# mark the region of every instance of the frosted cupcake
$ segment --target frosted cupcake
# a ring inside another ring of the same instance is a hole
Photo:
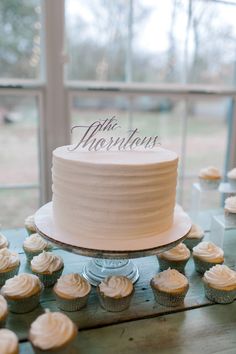
[[[199,181],[202,189],[209,190],[213,190],[218,188],[221,180],[221,174],[219,170],[215,167],[214,166],[210,166],[200,170],[199,175]]]
[[[190,257],[190,252],[186,245],[182,243],[181,243],[174,247],[169,250],[162,253],[157,256],[159,263],[160,270],[165,270],[169,268],[173,268],[178,270],[179,272],[184,273],[185,266],[188,261]]]
[[[59,256],[51,252],[47,252],[43,251],[43,252],[33,258],[31,262],[31,268],[32,272],[38,276],[46,288],[54,285],[59,277],[60,277],[62,273],[64,268],[64,264],[62,258]]]
[[[156,302],[162,305],[167,306],[177,306],[181,305],[184,301],[184,299],[189,288],[188,279],[182,274],[176,270],[170,268],[160,273],[159,273],[152,278],[150,284],[153,291]]]
[[[236,298],[236,272],[225,265],[216,265],[209,270],[204,273],[203,281],[204,285],[205,293],[206,297],[211,301],[224,304],[225,303],[229,303],[233,302]]]
[[[234,196],[227,198],[225,201],[224,212],[225,218],[225,222],[227,226],[236,227],[236,196]]]
[[[115,312],[123,311],[129,307],[132,297],[134,293],[134,288],[132,283],[127,277],[123,276],[110,276],[103,280],[97,287],[97,291],[100,303],[102,307],[108,311]]]
[[[203,241],[193,248],[193,253],[192,253],[196,271],[202,274],[213,266],[217,264],[222,264],[224,261],[224,253],[222,249],[214,244],[215,243]]]
[[[34,219],[34,215],[30,215],[32,216],[28,216],[25,220],[24,224],[27,231],[29,235],[30,235],[37,232],[37,231]]]
[[[4,284],[6,280],[14,276],[14,275],[18,274],[20,265],[20,259],[18,254],[7,249],[8,248],[2,248],[4,249],[0,249],[0,287]]]
[[[57,312],[47,312],[37,317],[35,321],[31,323],[29,334],[29,339],[33,347],[36,354],[46,354],[53,353],[68,354],[74,352],[73,345],[75,340],[77,336],[77,328],[75,324],[65,314]]]
[[[0,329],[0,344],[1,354],[18,354],[19,352],[19,348],[18,339],[15,333],[8,329]]]
[[[0,249],[9,247],[9,242],[6,237],[2,234],[0,232]]]
[[[23,249],[26,255],[28,261],[31,261],[33,257],[39,255],[43,250],[47,251],[51,249],[51,245],[38,234],[37,233],[33,233],[35,234],[32,234],[24,240],[23,245]]]
[[[8,313],[8,308],[7,303],[5,299],[1,294],[0,296],[0,327],[2,327],[6,324],[5,323]]]
[[[204,233],[200,226],[195,224],[192,224],[192,226],[190,230],[187,235],[187,237],[183,242],[191,251],[193,248],[194,247],[202,241],[204,237]]]
[[[5,284],[1,289],[1,293],[7,301],[9,310],[15,313],[25,313],[31,311],[38,306],[41,293],[43,289],[43,286],[38,277],[34,275],[26,273],[22,273],[12,278],[7,280]]]
[[[230,185],[233,189],[236,189],[236,168],[233,169],[227,173],[228,180]]]
[[[67,274],[60,277],[54,287],[54,292],[56,299],[58,307],[63,310],[68,311],[76,311],[80,309],[86,305],[89,295],[91,291],[91,286],[88,281],[78,274],[73,273],[71,274]]]

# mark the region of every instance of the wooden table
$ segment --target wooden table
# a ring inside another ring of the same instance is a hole
[[[95,289],[92,290],[87,307],[77,312],[65,312],[79,327],[78,337],[73,352],[68,354],[81,353],[97,354],[140,353],[182,354],[195,353],[227,353],[236,354],[236,302],[228,305],[215,305],[205,298],[201,278],[195,271],[192,259],[187,263],[186,274],[190,282],[190,288],[183,306],[175,308],[165,307],[157,304],[154,300],[149,282],[153,275],[158,272],[158,263],[155,256],[134,260],[140,269],[140,278],[135,285],[135,294],[131,305],[128,310],[118,313],[112,313],[104,311],[99,305]],[[51,289],[46,289],[43,294],[40,305],[37,309],[27,314],[9,314],[6,327],[14,331],[18,335],[20,342],[20,354],[32,354],[33,350],[27,339],[30,323],[47,308],[53,311],[58,311]],[[10,241],[10,249],[20,252],[21,262],[20,272],[30,272],[22,248],[23,241],[27,233],[21,229],[7,230],[4,233]],[[68,253],[60,249],[55,249],[54,252],[62,256],[65,264],[64,274],[71,272],[80,272],[88,258]],[[236,269],[236,231],[231,231],[226,234],[224,247],[225,253],[225,263],[232,268]]]

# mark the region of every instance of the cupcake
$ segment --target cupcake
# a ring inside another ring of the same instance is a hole
[[[30,235],[37,232],[37,231],[34,219],[34,215],[30,215],[32,216],[28,216],[25,220],[24,224],[27,231],[29,235]]]
[[[132,297],[134,293],[134,288],[132,283],[127,277],[118,275],[116,276],[110,276],[104,279],[97,287],[97,291],[100,303],[102,307],[108,311],[115,312],[123,311],[129,307]]]
[[[225,200],[224,213],[225,217],[225,221],[226,225],[232,227],[236,227],[236,196],[231,196],[233,197],[230,197]]]
[[[190,230],[187,235],[186,239],[182,242],[190,249],[188,250],[192,250],[193,248],[194,247],[202,241],[204,237],[204,233],[200,226],[196,224],[192,224],[192,226]]]
[[[5,323],[8,313],[8,308],[7,303],[5,299],[1,294],[0,296],[0,327],[2,327],[6,324]]]
[[[19,348],[18,339],[15,333],[8,329],[0,329],[0,344],[1,354],[18,354],[19,352]]]
[[[224,261],[224,253],[222,249],[214,244],[215,243],[203,241],[193,248],[193,253],[192,253],[196,271],[201,274],[202,274],[213,266],[217,264],[222,264]]]
[[[173,268],[178,270],[179,272],[184,273],[185,266],[188,261],[190,257],[190,252],[186,245],[182,243],[181,243],[176,246],[167,251],[166,251],[162,253],[157,256],[159,263],[160,270],[165,270],[169,268]]]
[[[26,273],[21,274],[17,275],[12,278],[7,280],[5,284],[1,289],[1,293],[7,301],[9,310],[15,313],[25,313],[31,311],[38,306],[39,302],[40,295],[43,289],[43,286],[38,277],[34,275]]]
[[[230,185],[233,189],[236,189],[236,168],[233,168],[232,170],[227,173],[228,180]]]
[[[74,351],[73,346],[75,340],[77,336],[77,328],[75,324],[71,321],[69,317],[62,313],[56,312],[47,312],[37,317],[35,321],[31,323],[29,334],[29,339],[33,347],[36,354],[44,354],[55,353],[66,354],[78,351]]]
[[[4,249],[0,249],[0,287],[4,284],[6,280],[12,277],[18,273],[20,265],[20,259],[18,253],[13,252],[7,249],[8,248],[2,248]]]
[[[45,240],[37,233],[33,233],[35,234],[32,234],[24,240],[23,245],[23,249],[26,255],[28,261],[31,261],[33,257],[39,255],[43,250],[47,251],[51,249],[51,245]]]
[[[80,275],[76,273],[67,274],[60,277],[54,287],[54,292],[58,306],[61,309],[67,311],[76,311],[80,309],[86,305],[89,295],[91,291],[91,286],[86,279],[85,279]]]
[[[225,265],[218,265],[214,266],[204,273],[203,281],[204,285],[205,294],[208,299],[214,302],[224,304],[233,302],[236,298],[236,272]]]
[[[156,302],[162,305],[167,306],[177,306],[181,305],[184,301],[184,299],[189,288],[188,279],[181,273],[175,269],[170,269],[170,268],[159,273],[152,278],[150,284],[153,291]]]
[[[2,234],[0,232],[0,249],[9,247],[9,242],[6,237]]]
[[[199,175],[199,181],[202,189],[207,190],[213,190],[218,188],[221,180],[221,176],[220,172],[216,167],[210,166],[206,168],[200,170]]]
[[[33,258],[31,262],[31,268],[32,272],[38,276],[46,288],[54,285],[59,277],[60,277],[62,273],[64,268],[64,264],[62,258],[59,256],[51,252],[47,252],[43,251],[43,252]]]

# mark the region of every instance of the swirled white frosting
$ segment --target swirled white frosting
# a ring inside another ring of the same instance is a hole
[[[186,245],[182,243],[179,244],[171,249],[160,254],[160,257],[162,257],[169,260],[185,260],[190,258],[190,252]]]
[[[232,287],[230,286],[236,287],[236,272],[225,265],[218,265],[214,266],[204,273],[204,280],[214,287],[221,289],[228,287]]]
[[[108,277],[99,284],[99,288],[101,293],[102,293],[106,296],[114,298],[118,298],[128,296],[133,290],[133,285],[131,281],[127,278],[123,276],[110,276],[112,277]]]
[[[18,339],[15,333],[7,329],[0,329],[0,346],[1,354],[14,354],[18,352]]]
[[[0,249],[5,248],[7,248],[9,244],[8,240],[7,239],[4,235],[0,233]]]
[[[236,168],[233,168],[232,170],[227,173],[227,177],[231,179],[236,179]]]
[[[32,232],[36,232],[36,228],[34,219],[34,215],[30,215],[32,216],[28,216],[25,220],[25,224],[24,222],[26,228],[32,231]]]
[[[200,226],[196,224],[192,224],[192,226],[187,236],[187,238],[191,238],[198,239],[202,238],[204,235],[204,233]]]
[[[221,178],[221,175],[219,169],[217,169],[217,168],[213,166],[209,166],[209,167],[204,168],[200,170],[199,175],[199,177],[209,179],[207,178],[212,179],[217,179]]]
[[[67,274],[60,277],[54,287],[54,291],[60,296],[65,297],[70,299],[75,298],[79,298],[85,296],[90,292],[91,288],[91,286],[83,277],[76,273],[71,273],[73,274]]]
[[[56,271],[62,268],[63,266],[63,261],[61,257],[51,252],[47,252],[43,251],[43,252],[33,258],[31,262],[31,267],[33,271],[40,273],[47,273],[51,274]]]
[[[198,257],[205,261],[214,262],[215,260],[218,261],[223,261],[224,259],[224,253],[222,249],[211,242],[203,241],[204,242],[200,242],[197,246],[193,247],[193,255]]]
[[[1,294],[0,296],[0,319],[6,316],[6,315],[8,311],[7,303],[5,299]]]
[[[1,291],[3,295],[4,296],[12,298],[19,298],[17,299],[28,297],[32,295],[36,294],[41,291],[42,287],[42,285],[38,277],[35,275],[30,274],[26,273],[22,273],[18,275],[11,278],[6,281],[4,286],[2,287]]]
[[[23,244],[24,248],[28,250],[33,252],[40,251],[41,251],[47,248],[48,246],[48,242],[43,239],[39,234],[35,233],[33,234],[32,234],[24,240]]]
[[[65,314],[57,312],[51,313],[50,312],[39,316],[31,325],[29,336],[30,340],[33,344],[35,346],[43,350],[47,350],[57,348],[68,342],[73,339],[77,335],[77,330],[75,325]]]
[[[225,201],[225,209],[232,213],[236,213],[236,196],[234,196],[227,198]]]
[[[20,261],[20,259],[18,253],[13,252],[7,249],[8,248],[2,248],[4,249],[0,249],[0,272],[3,272],[9,269],[11,269],[19,265]]]
[[[170,269],[170,268],[154,276],[152,282],[153,280],[153,285],[161,290],[166,291],[177,290],[184,287],[188,285],[188,279],[182,274],[176,270],[174,269]]]

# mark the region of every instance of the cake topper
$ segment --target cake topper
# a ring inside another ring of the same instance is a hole
[[[89,125],[76,125],[71,128],[71,134],[76,129],[86,128],[82,136],[78,142],[72,147],[68,147],[68,151],[73,151],[79,148],[87,149],[90,151],[97,151],[104,150],[109,151],[113,149],[124,150],[133,150],[141,146],[147,149],[151,149],[160,144],[158,136],[140,137],[139,132],[137,128],[129,131],[127,137],[114,136],[110,136],[106,137],[101,135],[103,133],[113,132],[121,127],[118,123],[118,121],[114,115],[112,118],[108,118],[103,120],[97,120]]]

